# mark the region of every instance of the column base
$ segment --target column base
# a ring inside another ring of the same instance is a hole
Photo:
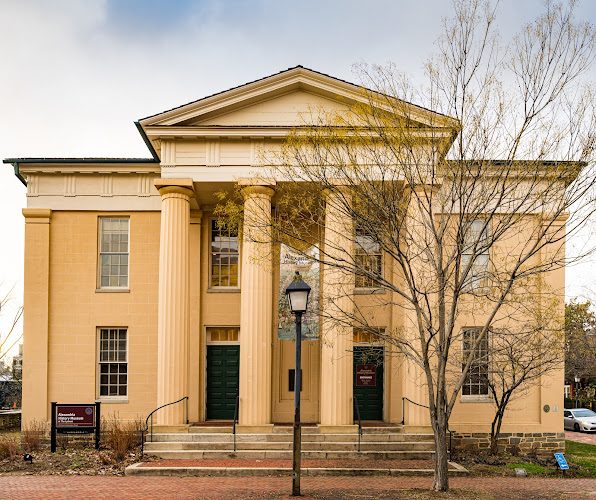
[[[240,434],[261,434],[272,433],[273,431],[274,424],[264,424],[260,425],[236,425],[236,432]]]
[[[325,434],[354,434],[358,433],[358,425],[323,425],[319,424],[318,427],[320,433]]]

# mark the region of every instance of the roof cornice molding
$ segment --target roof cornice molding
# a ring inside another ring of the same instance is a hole
[[[155,126],[172,126],[208,114],[238,106],[247,105],[295,90],[315,91],[332,99],[366,103],[370,102],[367,93],[376,93],[372,90],[302,67],[296,67],[285,71],[181,106],[140,120],[139,124],[146,130]],[[399,101],[412,119],[436,127],[459,128],[459,122],[452,118],[404,101]],[[379,107],[392,112],[391,106],[383,104],[381,98],[377,103]],[[393,99],[392,98],[378,94],[385,99]]]

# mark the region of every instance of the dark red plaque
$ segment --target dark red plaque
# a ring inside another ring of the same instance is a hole
[[[377,365],[371,364],[357,364],[356,367],[356,386],[376,386],[376,373]]]
[[[56,405],[56,428],[67,427],[93,428],[95,425],[95,406],[90,405],[88,406],[80,406]]]

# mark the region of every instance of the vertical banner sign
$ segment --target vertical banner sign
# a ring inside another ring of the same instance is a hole
[[[295,340],[295,319],[290,310],[288,298],[285,291],[292,281],[296,271],[300,272],[302,278],[311,288],[307,312],[303,315],[302,324],[302,340],[319,340],[319,261],[319,249],[317,245],[311,246],[303,253],[295,252],[283,243],[280,247],[280,266],[278,328],[278,340]]]

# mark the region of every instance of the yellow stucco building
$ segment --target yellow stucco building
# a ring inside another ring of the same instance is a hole
[[[277,326],[280,262],[275,262],[272,271],[255,264],[251,242],[240,243],[237,234],[216,225],[213,210],[218,201],[215,193],[240,184],[245,194],[244,211],[269,209],[275,197],[275,182],[254,181],[261,148],[281,143],[292,127],[301,123],[303,113],[318,109],[338,110],[360,93],[357,86],[299,66],[141,120],[136,125],[152,155],[150,159],[38,158],[7,159],[27,188],[27,207],[22,211],[25,219],[25,258],[23,368],[23,420],[49,420],[50,402],[86,403],[101,401],[104,415],[115,411],[123,419],[144,418],[157,407],[188,395],[188,421],[232,420],[237,394],[239,398],[239,430],[269,432],[274,424],[292,422],[294,342],[280,339]],[[377,363],[374,387],[356,385],[352,350],[372,340],[356,332],[353,339],[328,333],[328,343],[316,339],[303,343],[302,421],[319,424],[321,431],[354,430],[353,394],[358,391],[365,419],[428,428],[429,422],[426,409],[402,404],[402,398],[427,403],[422,378],[411,377],[398,356],[384,356],[387,346],[377,345],[383,363]],[[559,370],[537,383],[522,401],[513,402],[502,429],[506,433],[545,433],[554,439],[562,438],[563,372]],[[481,383],[460,398],[451,419],[450,428],[461,433],[487,433],[494,413],[485,389]],[[161,425],[185,424],[184,405],[172,405],[155,415]],[[405,322],[404,313],[389,307],[378,315],[379,328],[396,329]],[[551,281],[564,283],[564,269],[551,272]]]

